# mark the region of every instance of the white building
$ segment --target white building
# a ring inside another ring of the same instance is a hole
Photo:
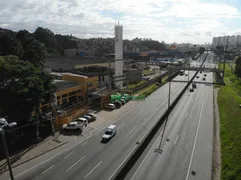
[[[221,45],[225,46],[227,42],[227,36],[223,36],[221,37],[221,41],[220,45]]]
[[[212,43],[212,47],[213,45],[214,47],[218,45],[218,37],[213,37]]]
[[[217,46],[221,45],[221,36],[220,36],[218,37],[217,38]]]
[[[123,75],[123,42],[123,26],[120,26],[118,21],[118,25],[115,25],[115,75],[114,82],[116,87],[118,88],[122,88],[123,86],[123,80],[120,80],[124,78]]]
[[[236,45],[241,45],[241,36],[239,35],[237,35],[236,38],[235,45],[238,46]]]
[[[236,39],[234,35],[232,36],[230,36],[228,42],[229,40],[228,45],[231,46],[236,46],[235,41],[236,43]]]

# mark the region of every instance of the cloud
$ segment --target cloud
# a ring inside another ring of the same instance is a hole
[[[132,39],[136,37],[151,38],[170,43],[174,42],[185,42],[200,43],[211,42],[212,36],[230,33],[239,33],[241,28],[239,24],[234,28],[228,27],[224,20],[240,19],[240,12],[238,8],[219,1],[206,2],[199,0],[124,0],[117,1],[113,0],[53,0],[49,1],[45,0],[9,0],[0,3],[0,27],[9,28],[15,30],[26,29],[33,32],[39,26],[50,29],[55,33],[64,34],[68,33],[81,38],[100,37],[114,37],[114,24],[118,19],[123,26],[124,38]]]

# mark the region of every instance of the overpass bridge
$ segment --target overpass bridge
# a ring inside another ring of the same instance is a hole
[[[173,71],[173,70],[177,71],[180,70],[178,71],[182,70],[193,71],[197,71],[212,72],[216,72],[214,73],[218,72],[221,73],[224,71],[220,69],[215,68],[217,67],[213,68],[199,67],[190,67],[192,66],[188,67],[184,66],[176,67],[172,67],[168,66],[167,69],[169,71]]]

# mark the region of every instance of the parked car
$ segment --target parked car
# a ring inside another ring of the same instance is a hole
[[[122,105],[123,104],[119,101],[114,101],[113,103],[116,107],[117,108],[121,107]]]
[[[207,78],[203,77],[203,81],[207,80],[205,79]]]
[[[117,129],[116,125],[110,125],[107,129],[103,136],[102,137],[102,141],[107,141],[111,139],[112,137],[116,135]]]
[[[88,120],[85,118],[82,117],[78,118],[72,122],[80,122],[80,124],[84,127],[85,126],[86,127],[88,123]]]
[[[87,113],[87,115],[92,117],[92,120],[96,120],[97,119],[97,115],[93,113]]]
[[[80,116],[88,120],[88,122],[92,121],[92,117],[87,115],[87,114],[82,115],[84,116]]]
[[[129,100],[129,98],[127,97],[122,96],[121,99],[122,99],[126,102],[130,101]]]
[[[65,124],[62,126],[62,130],[82,130],[83,128],[82,124],[80,123],[82,122],[73,121],[71,122],[67,123],[69,124]]]
[[[190,90],[190,92],[193,92],[194,90],[195,89],[191,87]]]
[[[199,76],[196,76],[196,78],[199,78]]]
[[[208,74],[204,74],[205,78],[207,75]]]
[[[112,103],[108,103],[110,104],[106,104],[105,107],[107,109],[115,110],[114,109],[116,108],[114,104]]]
[[[120,100],[123,105],[126,103],[126,102],[122,97]]]

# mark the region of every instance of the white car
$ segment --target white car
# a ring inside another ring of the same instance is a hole
[[[87,113],[87,115],[92,117],[93,120],[96,120],[97,116],[96,114],[92,113]]]
[[[80,122],[74,121],[67,124],[65,124],[62,126],[62,130],[82,130],[83,128],[83,127]]]
[[[85,118],[81,117],[77,119],[72,122],[79,122],[83,128],[85,126],[86,127],[88,123],[88,120]]]
[[[86,114],[84,114],[84,115],[80,117],[87,119],[89,123],[92,119],[92,117]]]
[[[106,109],[110,109],[114,110],[116,108],[114,104],[110,103],[106,105],[105,106]]]
[[[117,129],[116,125],[110,125],[107,129],[103,136],[102,137],[103,142],[104,141],[108,141],[109,140],[114,136],[116,135]]]

